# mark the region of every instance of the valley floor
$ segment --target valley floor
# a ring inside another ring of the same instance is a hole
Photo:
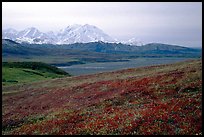
[[[91,75],[78,76],[74,77],[58,78],[50,80],[19,85],[7,86],[2,88],[4,94],[2,98],[2,134],[16,135],[29,134],[49,134],[60,135],[83,134],[121,135],[125,134],[144,135],[193,135],[202,135],[202,61],[201,60],[190,60],[173,64],[136,68],[122,70]]]

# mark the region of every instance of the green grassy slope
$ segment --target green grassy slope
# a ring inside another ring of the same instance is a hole
[[[2,134],[28,135],[35,134],[51,134],[55,135],[90,134],[115,135],[126,135],[130,134],[137,135],[202,135],[202,60],[190,60],[173,64],[153,66],[128,69],[124,70],[73,77],[59,78],[30,84],[18,85],[3,87],[3,92],[16,92],[16,94],[3,94],[2,101]]]
[[[59,77],[69,76],[69,74],[64,71],[57,68],[44,63],[38,62],[3,62],[2,65],[2,85],[4,86],[18,84],[22,84],[22,83],[38,81],[50,79],[55,78],[61,78]]]

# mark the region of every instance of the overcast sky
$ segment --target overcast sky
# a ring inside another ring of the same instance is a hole
[[[56,31],[73,24],[87,24],[94,25],[101,29],[110,36],[119,40],[127,40],[133,37],[145,43],[156,42],[176,44],[183,46],[198,47],[202,47],[202,3],[200,2],[162,2],[114,2],[75,2],[61,2],[57,3],[53,2],[16,2],[2,2],[2,24],[3,29],[9,28],[13,28],[17,30],[22,30],[28,27],[35,27],[44,32],[51,31],[49,30]]]

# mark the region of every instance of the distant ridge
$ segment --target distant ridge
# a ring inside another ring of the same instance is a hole
[[[176,45],[165,44],[159,43],[152,43],[146,44],[142,46],[132,46],[120,43],[116,43],[96,42],[83,43],[65,44],[62,46],[60,46],[52,44],[43,44],[39,45],[33,44],[19,43],[19,44],[11,40],[6,39],[2,39],[2,56],[7,56],[14,55],[12,56],[25,55],[29,55],[27,56],[36,55],[52,55],[50,54],[56,55],[60,55],[58,54],[65,55],[70,54],[71,51],[80,51],[100,53],[113,54],[125,54],[129,56],[140,57],[138,56],[158,57],[165,56],[186,57],[199,57],[201,56],[202,50],[201,49],[189,48]]]

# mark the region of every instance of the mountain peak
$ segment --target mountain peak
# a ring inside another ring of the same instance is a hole
[[[88,24],[84,24],[86,25],[83,25],[83,27],[91,27],[96,28],[96,26]]]
[[[40,31],[35,27],[29,27],[24,30],[32,30],[32,31],[36,30]]]
[[[140,40],[135,38],[132,38],[126,41],[122,41],[121,43],[134,46],[142,46],[143,44]]]
[[[81,43],[95,42],[98,41],[110,42],[114,41],[113,38],[112,38],[106,34],[101,30],[95,26],[88,24],[81,25],[79,24],[68,25],[65,29],[60,30],[60,33],[59,31],[58,36],[60,40],[58,43],[64,44]]]
[[[64,29],[74,28],[78,28],[83,26],[79,24],[71,24],[73,25],[69,25]]]

